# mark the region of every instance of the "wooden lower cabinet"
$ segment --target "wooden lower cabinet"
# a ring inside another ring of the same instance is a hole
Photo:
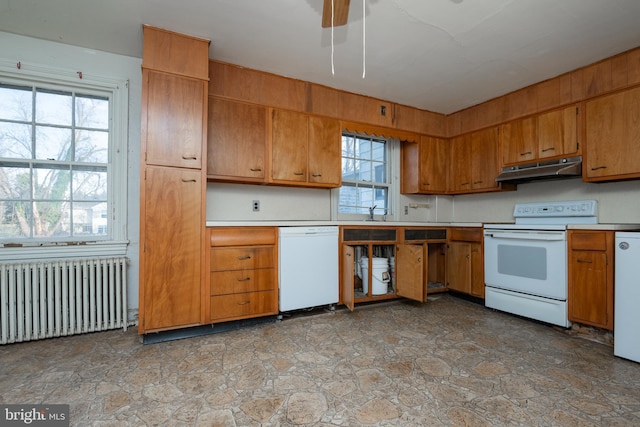
[[[209,231],[210,243],[209,272],[209,305],[208,314],[210,323],[229,321],[278,314],[277,251],[277,227],[210,227]]]
[[[481,228],[451,228],[449,234],[449,241],[447,245],[446,264],[447,262],[447,289],[471,295],[480,298],[485,298],[484,285],[484,275],[483,246],[482,242],[483,236],[483,232]]]
[[[396,255],[395,259],[396,265],[396,295],[425,303],[427,296],[427,283],[425,279],[427,274],[427,246],[423,244],[398,244],[396,248]]]
[[[202,197],[201,187],[202,179],[201,171],[189,169],[155,166],[147,166],[143,174],[144,203],[142,207],[141,229],[144,237],[141,258],[143,268],[141,276],[140,320],[139,331],[143,333],[198,325],[201,321],[202,251],[202,217],[201,213]]]
[[[568,235],[569,254],[568,271],[568,316],[570,321],[612,330],[613,325],[614,268],[613,264],[614,242],[614,231],[569,230]]]
[[[446,229],[422,227],[414,228],[380,226],[371,228],[363,227],[341,227],[340,302],[353,311],[356,303],[375,301],[401,297],[421,302],[425,302],[433,284],[436,292],[445,290],[444,285],[444,247],[446,239]],[[374,258],[387,258],[390,266],[386,272],[377,269],[373,262]],[[380,277],[384,277],[387,272],[386,292],[377,292],[370,284],[377,280],[379,287]],[[367,263],[362,263],[363,257]]]

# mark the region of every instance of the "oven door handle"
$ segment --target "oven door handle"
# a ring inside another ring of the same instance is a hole
[[[558,233],[520,233],[506,232],[486,232],[485,237],[496,239],[523,240],[555,241],[562,241],[566,240],[565,234],[564,232]]]

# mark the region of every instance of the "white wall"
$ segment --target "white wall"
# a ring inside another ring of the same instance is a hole
[[[129,93],[128,154],[127,231],[129,243],[127,255],[130,261],[128,273],[128,301],[129,309],[136,309],[138,305],[139,238],[139,194],[140,172],[140,115],[141,93],[141,59],[112,54],[88,49],[0,32],[0,57],[25,64],[74,72],[81,71],[86,77],[90,75],[129,81]]]
[[[640,181],[636,181],[601,183],[584,183],[578,177],[574,179],[536,182],[519,185],[517,191],[509,192],[455,196],[453,203],[452,221],[459,222],[513,222],[513,208],[515,203],[594,199],[598,201],[598,215],[600,223],[640,224]]]
[[[271,221],[286,220],[327,221],[331,220],[332,205],[331,190],[323,189],[310,189],[290,187],[220,183],[208,183],[207,190],[207,221]],[[450,222],[453,212],[452,196],[401,195],[397,204],[399,212],[395,220],[400,221],[423,222]],[[252,212],[252,200],[260,200],[260,212]],[[403,206],[425,205],[429,206],[410,207],[405,216]]]
[[[640,181],[601,183],[584,183],[578,178],[573,179],[535,182],[518,185],[517,191],[450,196],[401,196],[399,203],[401,212],[395,220],[431,223],[436,222],[513,222],[513,208],[516,203],[593,199],[598,201],[599,223],[640,224]],[[231,221],[308,220],[331,220],[330,190],[320,190],[233,184],[208,184],[207,190],[207,220]],[[428,204],[428,207],[410,208],[408,216],[403,214],[403,206],[413,204]],[[257,213],[251,210],[252,200],[261,200],[261,211]]]

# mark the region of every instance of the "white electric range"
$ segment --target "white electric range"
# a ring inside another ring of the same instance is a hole
[[[484,226],[485,305],[488,307],[564,327],[569,327],[567,300],[568,291],[567,256],[567,226],[573,224],[597,224],[597,201],[593,200],[551,202],[516,204],[514,210],[515,224],[488,224]]]

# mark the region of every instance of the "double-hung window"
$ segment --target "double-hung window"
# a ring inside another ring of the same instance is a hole
[[[124,224],[126,220],[126,121],[126,93],[121,93],[127,82],[113,82],[102,85],[62,79],[50,80],[0,74],[0,243],[24,245],[60,244],[125,240]]]
[[[344,216],[350,214],[361,214],[381,216],[391,214],[391,200],[392,186],[390,144],[389,140],[373,136],[362,135],[348,132],[344,132],[342,136],[342,186],[339,191],[338,216]]]

